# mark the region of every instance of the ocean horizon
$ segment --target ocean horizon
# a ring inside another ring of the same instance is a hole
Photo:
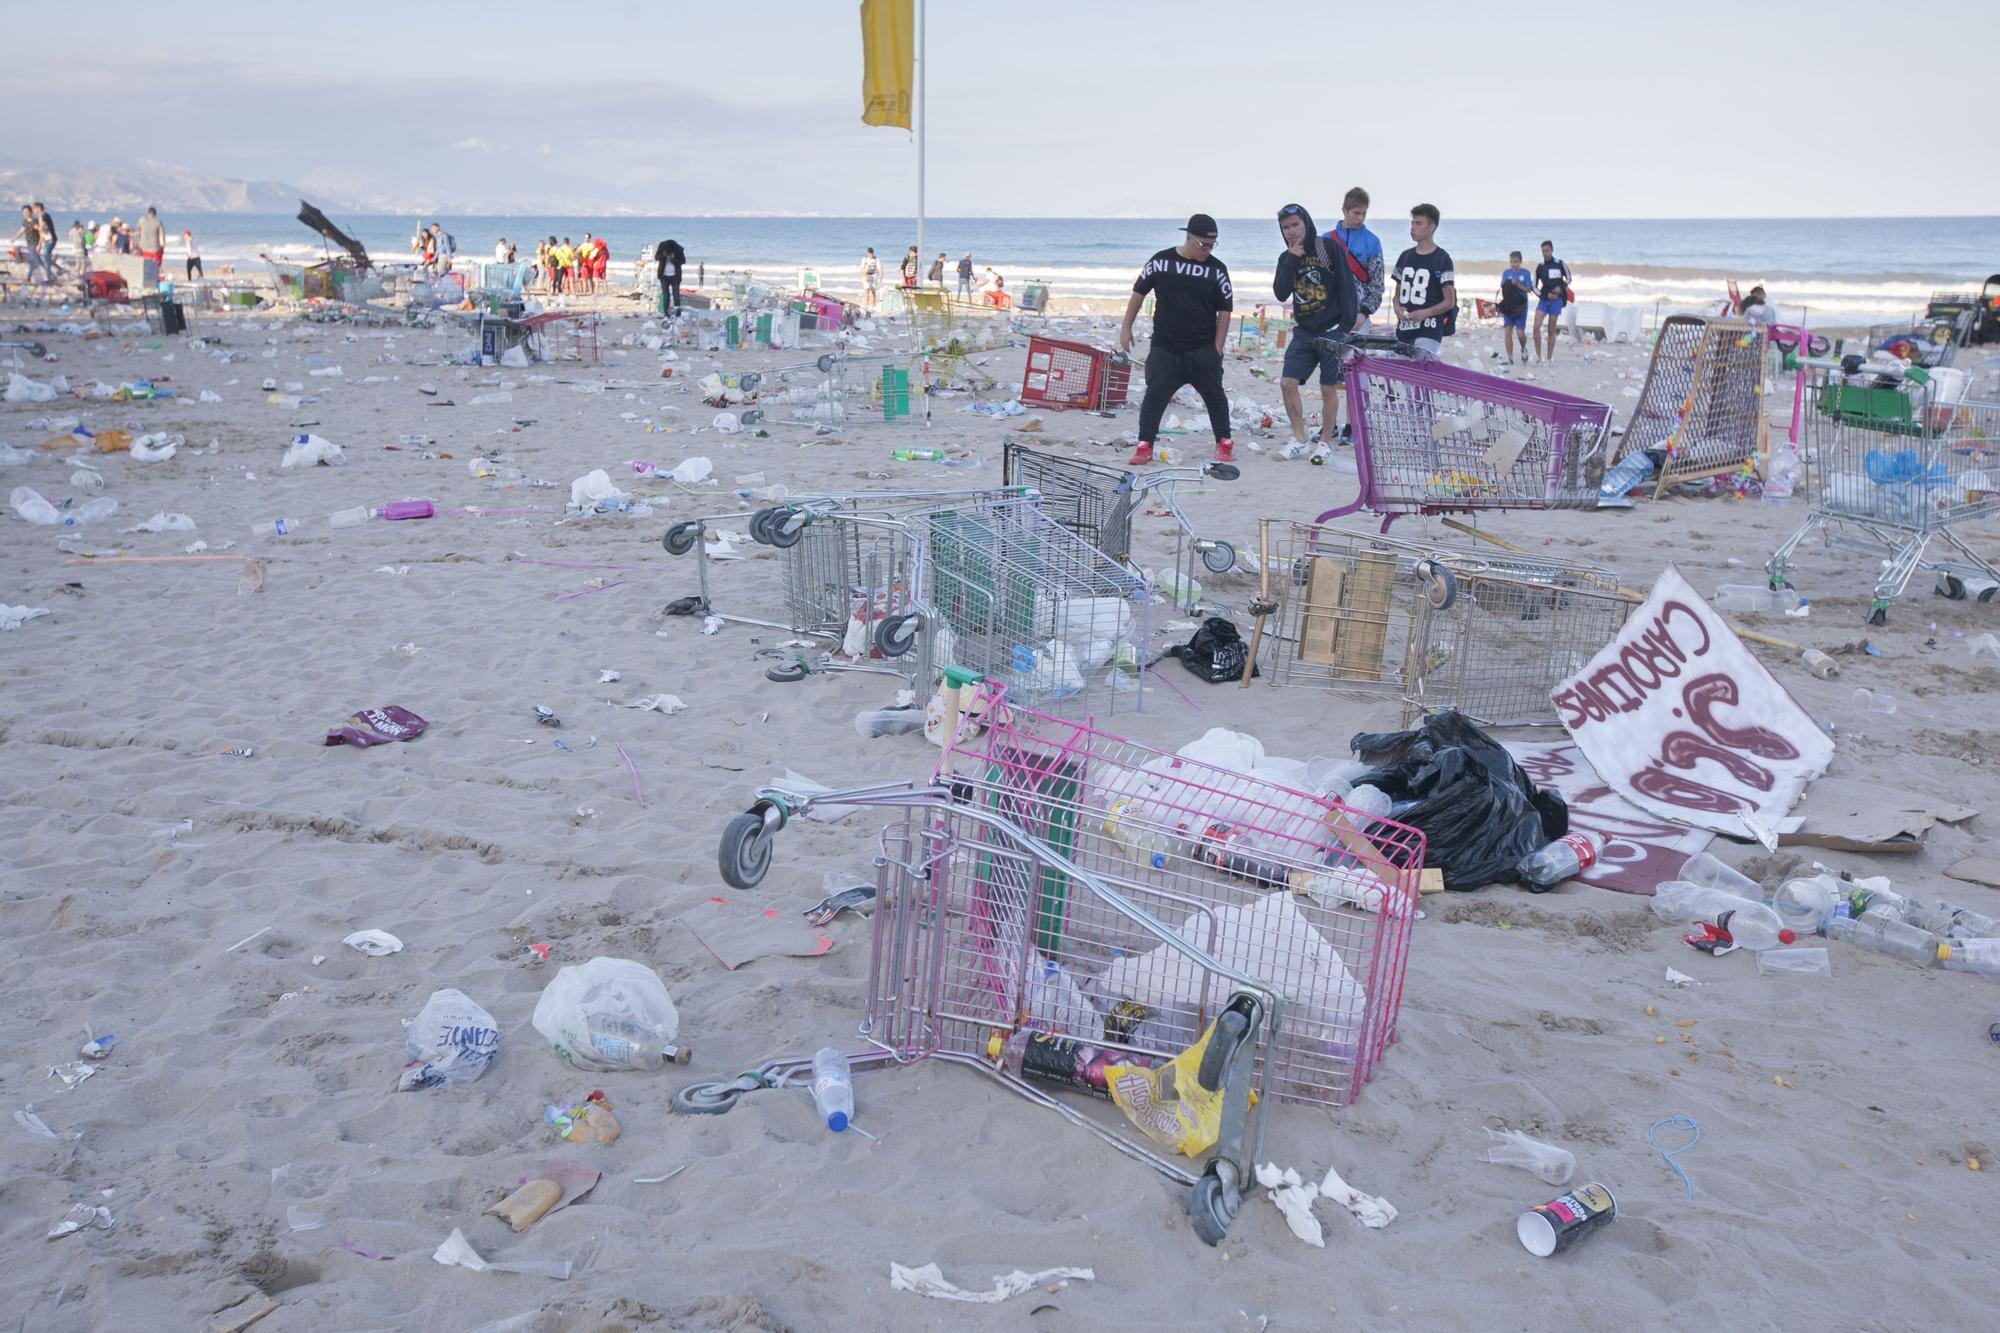
[[[1465,274],[1459,285],[1464,296],[1483,295],[1514,248],[1533,261],[1544,238],[1572,267],[1580,300],[1669,308],[1710,305],[1724,297],[1728,281],[1765,284],[1775,302],[1828,326],[1900,319],[1919,311],[1933,292],[1977,290],[1988,275],[2000,272],[2000,217],[1797,219],[1458,219],[1447,215],[1437,237]],[[613,273],[630,275],[633,259],[670,236],[712,274],[755,272],[789,283],[803,269],[832,291],[856,289],[862,251],[872,245],[889,277],[915,236],[914,217],[444,215],[439,216],[467,260],[490,259],[496,239],[507,235],[528,256],[536,238],[602,232],[611,248]],[[1184,218],[1031,218],[939,217],[926,219],[924,269],[942,250],[949,272],[968,250],[979,273],[992,266],[1014,286],[1043,281],[1061,298],[1117,302],[1148,255],[1177,241]],[[261,254],[293,262],[319,257],[325,246],[291,214],[177,213],[163,216],[171,235],[190,227],[205,258],[216,264],[256,264]],[[1268,300],[1279,240],[1275,219],[1221,218],[1218,254],[1235,275],[1239,310]],[[334,213],[331,217],[383,263],[407,262],[416,215]],[[1408,243],[1405,217],[1378,214],[1369,221],[1391,257]],[[1323,230],[1338,218],[1336,209],[1315,217]],[[65,230],[71,213],[57,209]]]

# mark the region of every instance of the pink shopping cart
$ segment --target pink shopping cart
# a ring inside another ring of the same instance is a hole
[[[1003,690],[953,669],[943,727],[954,737],[930,786],[902,782],[814,795],[766,786],[724,832],[719,856],[725,881],[747,890],[768,870],[774,832],[817,805],[871,805],[901,812],[881,833],[869,992],[860,1065],[939,1058],[978,1068],[1192,1189],[1188,1209],[1203,1240],[1218,1243],[1249,1188],[1269,1108],[1279,1101],[1338,1107],[1353,1101],[1394,1035],[1426,842],[1420,831],[1318,797],[1007,704]],[[1204,1166],[1161,1155],[1091,1095],[1114,1100],[1144,1129],[1146,1074],[1203,1044],[1197,1082],[1221,1098],[1220,1123]],[[753,1088],[797,1085],[810,1060],[786,1057],[731,1082],[695,1084],[674,1097],[683,1112],[719,1112]],[[1033,1040],[1039,1059],[1019,1063],[1006,1055]]]

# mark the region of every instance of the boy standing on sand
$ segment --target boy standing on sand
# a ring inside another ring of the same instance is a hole
[[[1226,266],[1213,256],[1218,229],[1213,217],[1199,212],[1189,218],[1181,245],[1159,251],[1143,265],[1127,304],[1118,339],[1119,351],[1129,352],[1133,338],[1133,325],[1148,293],[1155,295],[1153,334],[1145,366],[1146,391],[1141,404],[1137,447],[1127,465],[1140,466],[1153,462],[1154,441],[1167,404],[1182,385],[1192,384],[1205,402],[1214,436],[1216,461],[1233,461],[1227,400],[1223,384],[1222,353],[1233,307],[1233,292]]]
[[[1317,233],[1311,216],[1300,204],[1287,204],[1276,214],[1285,248],[1278,258],[1273,288],[1276,299],[1291,302],[1294,327],[1284,357],[1280,387],[1293,441],[1277,452],[1277,459],[1288,460],[1306,456],[1310,448],[1313,463],[1322,464],[1329,453],[1325,442],[1338,415],[1338,388],[1342,374],[1342,354],[1319,347],[1319,336],[1346,334],[1355,322],[1356,303],[1354,278],[1338,245]],[[1300,387],[1318,370],[1322,402],[1321,441],[1308,446]]]
[[[881,274],[881,265],[872,247],[868,247],[860,268],[860,273],[863,283],[863,301],[865,306],[872,309],[878,305]]]
[[[958,288],[958,298],[969,301],[972,296],[972,281],[974,268],[971,252],[966,252],[957,264]]]
[[[1358,315],[1354,326],[1356,331],[1366,330],[1370,323],[1370,317],[1379,309],[1384,293],[1384,251],[1380,239],[1365,225],[1371,198],[1365,189],[1357,186],[1348,190],[1344,198],[1341,220],[1329,234],[1341,243],[1366,275],[1357,277],[1357,295]]]
[[[1545,240],[1541,245],[1541,262],[1535,270],[1535,283],[1538,297],[1531,340],[1540,359],[1550,361],[1553,357],[1558,320],[1565,310],[1571,278],[1570,271],[1566,263],[1554,257],[1552,240]],[[1543,345],[1542,333],[1545,316],[1547,321],[1546,352]]]
[[[1527,361],[1528,343],[1526,332],[1528,299],[1533,289],[1533,278],[1529,271],[1522,267],[1522,253],[1512,250],[1509,257],[1509,265],[1500,276],[1499,302],[1507,364],[1514,364],[1516,340],[1520,342],[1522,363]]]
[[[1414,245],[1400,253],[1393,274],[1397,285],[1394,302],[1398,340],[1434,356],[1440,352],[1443,339],[1455,332],[1455,273],[1450,255],[1433,241],[1441,212],[1433,205],[1422,202],[1411,209],[1410,235]]]

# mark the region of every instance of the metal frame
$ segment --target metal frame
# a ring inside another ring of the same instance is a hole
[[[1763,403],[1766,332],[1745,322],[1678,315],[1662,321],[1638,405],[1620,443],[1618,460],[1642,451],[1658,453],[1664,460],[1655,475],[1653,498],[1658,498],[1669,486],[1752,467],[1768,445],[1768,427]]]
[[[1025,486],[1039,493],[1041,508],[1065,527],[1117,560],[1130,561],[1132,506],[1129,498],[1135,481],[1134,474],[1123,469],[1064,458],[1031,448],[1010,437],[1003,441],[1003,486]]]
[[[1811,508],[1806,522],[1779,546],[1766,567],[1773,586],[1788,586],[1792,556],[1809,535],[1821,530],[1825,544],[1853,546],[1882,558],[1872,597],[1868,623],[1885,625],[1887,610],[1920,567],[2000,581],[2000,570],[1966,543],[1955,528],[2000,513],[2000,404],[1970,401],[1938,402],[1930,375],[1916,367],[1885,386],[1870,369],[1849,376],[1837,362],[1811,361],[1815,379],[1804,420]],[[1963,562],[1925,562],[1931,541],[1942,540]]]
[[[1632,606],[1611,571],[1563,560],[1446,545],[1267,518],[1260,523],[1259,552],[1262,571],[1251,653],[1271,686],[1303,685],[1337,692],[1398,696],[1405,726],[1418,714],[1453,709],[1488,727],[1553,725],[1557,719],[1549,697],[1558,684],[1586,664],[1623,624]]]

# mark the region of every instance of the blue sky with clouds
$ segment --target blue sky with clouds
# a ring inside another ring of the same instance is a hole
[[[2000,174],[1992,170],[1992,84],[1980,66],[2000,44],[2000,3],[1760,3],[1338,4],[930,0],[929,211],[935,215],[1256,215],[1278,197],[1329,198],[1358,181],[1385,198],[1428,198],[1457,216],[1842,216],[2000,213]],[[653,213],[756,211],[906,214],[914,197],[911,136],[859,124],[859,27],[853,0],[775,0],[730,4],[384,3],[350,0],[336,6],[110,0],[87,22],[60,4],[16,8],[7,21],[12,50],[47,53],[10,69],[8,157],[95,166],[145,158],[211,174],[287,181],[348,199],[457,205],[559,202]]]

